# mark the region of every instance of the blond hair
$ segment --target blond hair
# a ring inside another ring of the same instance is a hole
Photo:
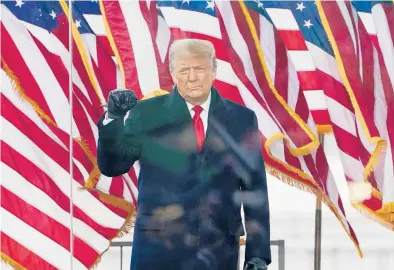
[[[186,53],[190,54],[194,56],[204,56],[210,59],[211,63],[212,71],[216,73],[217,65],[215,51],[214,47],[212,43],[206,40],[196,39],[180,39],[174,41],[171,45],[169,51],[169,67],[171,74],[173,71],[173,62],[177,56],[182,55]]]

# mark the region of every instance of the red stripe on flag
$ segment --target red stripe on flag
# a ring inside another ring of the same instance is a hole
[[[96,38],[97,58],[97,63],[92,59],[93,70],[95,74],[103,94],[103,99],[107,99],[110,91],[117,88],[117,73],[116,64],[114,60],[107,50],[101,45],[102,39]]]
[[[394,27],[392,27],[394,24],[394,5],[386,3],[382,3],[382,6],[387,19],[388,25],[389,26],[391,25],[391,27],[389,27],[388,28],[390,32],[392,42],[394,43]]]
[[[374,114],[374,108],[375,102],[372,102],[375,100],[374,91],[373,92],[375,81],[374,63],[373,46],[369,36],[361,20],[358,21],[359,37],[360,42],[362,45],[362,50],[361,52],[362,56],[360,56],[362,60],[362,83],[364,87],[359,90],[363,91],[360,93],[367,102],[365,102],[365,111],[366,111],[373,116]]]
[[[331,121],[329,113],[327,110],[312,110],[311,113],[314,119],[319,119],[319,121],[320,123],[324,123],[331,124]]]
[[[377,211],[381,209],[383,204],[382,205],[382,200],[378,198],[372,196],[370,199],[366,200],[363,201],[363,204],[368,208],[373,211]]]
[[[280,35],[283,40],[283,41],[286,46],[287,50],[292,51],[292,50],[297,51],[308,51],[305,41],[302,34],[299,30],[278,30],[279,35]]]
[[[282,96],[286,103],[288,103],[289,93],[288,93],[290,85],[289,84],[289,67],[289,61],[286,49],[280,36],[274,31],[275,47],[275,54],[276,52],[275,59],[275,80],[274,84],[279,94]]]
[[[330,98],[334,100],[340,104],[348,110],[354,113],[354,110],[350,100],[349,96],[343,84],[342,84],[331,76],[325,73],[320,70],[317,70],[317,73],[322,83],[322,87],[325,95]]]
[[[54,270],[57,270],[57,268],[50,264],[39,256],[34,253],[13,239],[3,232],[0,232],[1,238],[1,244],[2,250],[0,251],[16,262],[21,265],[26,269]]]
[[[300,85],[303,90],[316,90],[321,89],[321,81],[319,80],[318,75],[316,72],[317,71],[298,71],[297,73]]]
[[[110,194],[119,197],[123,197],[124,183],[123,177],[121,176],[117,176],[112,178],[112,183],[110,187],[109,192]]]
[[[100,43],[104,51],[106,51],[111,57],[115,56],[108,38],[106,35],[97,35],[96,38],[97,38],[97,42]]]
[[[297,101],[295,109],[295,111],[306,124],[308,122],[309,114],[308,103],[307,105],[306,99],[302,90],[303,89],[299,89],[298,94]],[[327,115],[328,113],[326,109]]]
[[[216,80],[214,83],[214,87],[218,89],[218,91],[223,97],[239,104],[245,107],[246,107],[238,88],[238,87],[229,84],[219,80]]]
[[[291,166],[300,170],[302,170],[300,161],[298,157],[296,157],[290,153],[289,148],[285,146],[284,149],[285,159],[286,163],[287,163]]]
[[[340,138],[337,142],[338,145],[342,152],[343,152],[356,159],[358,159],[360,155],[360,149],[361,147],[359,139],[345,130],[338,126],[333,123],[332,124],[333,130],[336,138]],[[352,180],[356,180],[358,179],[354,179]]]

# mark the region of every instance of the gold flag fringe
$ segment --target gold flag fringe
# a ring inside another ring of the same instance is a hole
[[[1,260],[6,264],[12,267],[16,270],[28,270],[20,264],[3,253],[1,253]]]
[[[371,175],[378,165],[382,160],[386,152],[387,148],[387,142],[382,140],[378,141],[376,146],[364,170],[364,181],[368,181],[369,176]]]
[[[379,214],[383,219],[393,223],[394,225],[394,213],[381,213],[378,211],[377,211]]]
[[[343,222],[338,212],[336,207],[327,196],[320,188],[316,186],[303,183],[287,175],[273,167],[266,165],[266,171],[270,174],[287,184],[294,187],[307,192],[312,193],[319,199],[327,205],[337,218],[343,228],[348,235],[351,240],[354,244],[357,250],[360,257],[362,258],[363,256],[360,246],[350,234],[350,233],[346,227],[347,227]],[[240,241],[243,242],[242,238]]]
[[[316,125],[317,129],[317,132],[320,134],[324,134],[328,135],[333,133],[333,130],[331,125]]]
[[[129,233],[132,228],[133,228],[135,220],[134,217],[135,217],[134,214],[129,214],[125,221],[123,225],[116,236],[108,241],[110,241],[110,242],[108,246],[98,257],[95,261],[88,269],[91,270],[97,267],[98,265],[101,261],[102,256],[106,253],[111,246],[112,243],[115,238],[120,238]]]
[[[299,189],[306,192],[315,194],[316,193],[318,189],[313,185],[304,183],[289,176],[275,168],[266,164],[265,165],[266,171],[271,175],[277,178],[283,182],[289,185]]]
[[[81,190],[85,190],[93,192],[96,192],[99,196],[100,200],[111,205],[119,208],[125,211],[130,215],[135,216],[136,212],[136,209],[134,205],[126,200],[116,196],[109,194],[103,192],[98,189],[93,187],[94,188],[81,188]]]
[[[97,184],[99,179],[100,179],[101,173],[98,167],[96,165],[90,173],[88,177],[85,181],[84,187],[77,188],[80,190],[86,190],[90,189],[95,188]]]
[[[378,213],[383,214],[389,215],[392,218],[389,220],[394,221],[394,202],[387,202],[389,203],[384,203],[382,207],[382,208],[377,211]]]
[[[36,102],[26,95],[26,94],[20,83],[18,78],[15,76],[13,72],[6,63],[3,59],[1,59],[2,65],[7,77],[11,80],[11,84],[15,92],[20,96],[22,100],[26,101],[31,104],[31,105],[38,115],[46,122],[52,125],[56,126],[55,122],[42,110]]]
[[[264,147],[266,151],[270,158],[279,164],[280,164],[290,171],[295,173],[296,174],[302,179],[316,186],[317,186],[315,180],[308,175],[303,171],[288,164],[278,159],[274,156],[271,153],[270,148],[273,143],[278,140],[284,140],[284,144],[288,147],[288,142],[284,135],[281,133],[277,133],[268,138],[264,144]]]
[[[394,222],[387,221],[385,215],[380,215],[376,212],[365,206],[364,204],[360,203],[352,203],[352,206],[357,210],[364,215],[377,222],[381,225],[393,231],[394,231]]]

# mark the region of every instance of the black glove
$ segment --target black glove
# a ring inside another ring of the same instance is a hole
[[[247,262],[246,262],[244,270],[268,270],[266,262],[262,259],[261,258],[253,257]]]
[[[124,118],[124,117],[128,111],[132,109],[136,104],[138,100],[137,96],[135,94],[132,90],[124,89],[118,89],[110,91],[108,101],[108,106],[107,104],[108,110],[108,117],[112,119]]]

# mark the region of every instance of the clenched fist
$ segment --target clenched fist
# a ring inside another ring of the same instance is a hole
[[[132,90],[124,89],[115,89],[117,90],[113,90],[109,93],[108,104],[108,117],[112,119],[114,119],[123,118],[129,110],[131,110],[136,104],[138,100],[137,96],[135,94]]]

